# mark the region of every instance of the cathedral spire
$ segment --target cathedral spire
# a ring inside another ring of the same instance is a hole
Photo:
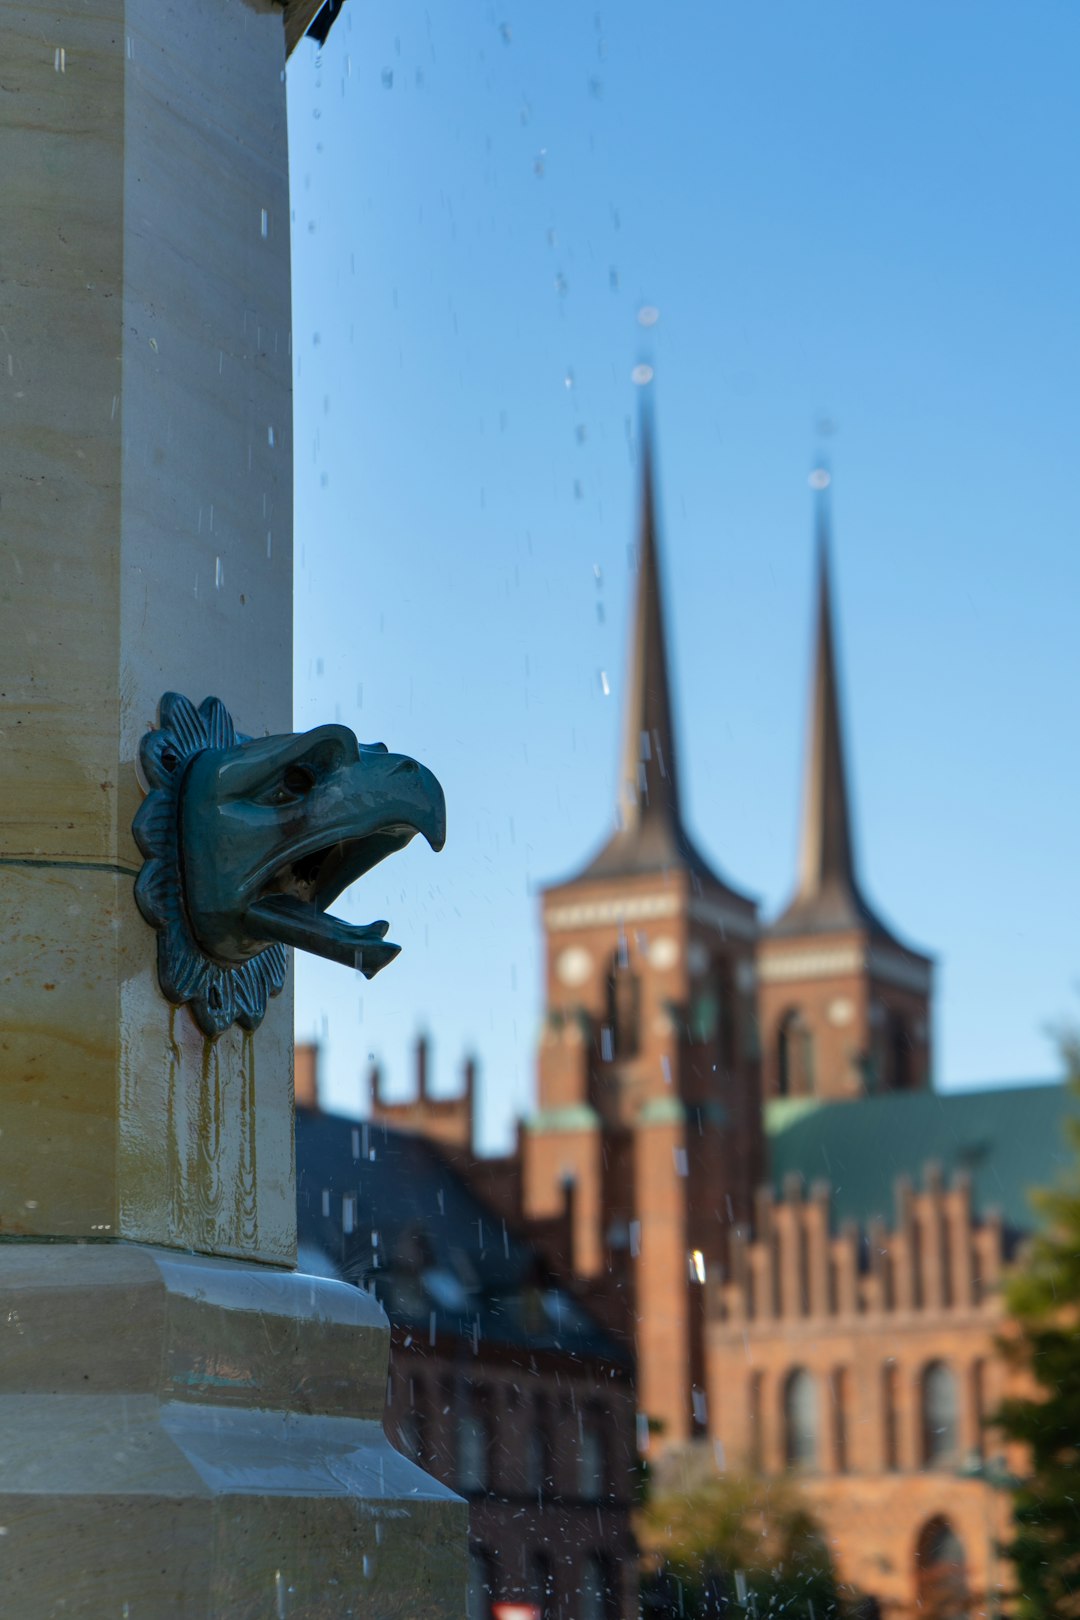
[[[831,887],[857,895],[850,811],[845,767],[831,601],[829,516],[827,475],[822,469],[816,495],[817,599],[815,659],[809,744],[807,752],[799,874],[799,896],[808,899]]]
[[[618,804],[621,826],[629,833],[651,823],[663,823],[670,836],[681,837],[681,824],[674,729],[658,549],[654,462],[651,421],[646,409],[641,416],[641,479],[638,548],[638,569],[627,687],[623,715],[623,735],[618,788]]]
[[[640,415],[640,494],[637,571],[626,689],[622,717],[623,732],[617,787],[617,830],[579,877],[606,878],[681,868],[693,872],[696,881],[722,891],[742,905],[752,904],[721,880],[697,850],[685,828],[679,790],[674,710],[663,606],[652,421],[647,405]]]
[[[815,490],[817,573],[816,638],[812,683],[810,722],[806,756],[797,892],[774,928],[786,932],[865,928],[883,935],[888,933],[861,893],[856,872],[853,829],[846,771],[831,593],[829,473],[820,465],[810,477]]]

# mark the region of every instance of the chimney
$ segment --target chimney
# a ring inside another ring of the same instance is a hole
[[[464,1093],[463,1098],[466,1116],[466,1144],[469,1152],[473,1153],[475,1149],[475,1123],[477,1062],[475,1056],[468,1054],[465,1058],[463,1066]]]
[[[298,1042],[295,1047],[294,1076],[294,1090],[296,1106],[313,1112],[319,1110],[319,1095],[318,1074],[319,1048],[317,1043],[311,1042],[304,1043]]]

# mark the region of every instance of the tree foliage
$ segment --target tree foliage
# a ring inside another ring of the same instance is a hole
[[[675,1598],[674,1612],[697,1618],[743,1611],[752,1616],[790,1616],[794,1620],[828,1620],[840,1611],[834,1572],[820,1528],[792,1481],[786,1477],[768,1480],[747,1476],[725,1475],[680,1491],[668,1490],[654,1497],[640,1515],[638,1534],[643,1548],[651,1557],[659,1583]]]
[[[1013,1491],[1014,1535],[1004,1550],[1016,1570],[1017,1612],[1022,1620],[1076,1620],[1080,1615],[1080,1119],[1069,1120],[1067,1130],[1078,1161],[1063,1186],[1035,1195],[1043,1225],[1007,1286],[1006,1301],[1013,1332],[1001,1341],[1002,1351],[1032,1391],[1007,1397],[992,1419],[1007,1438],[1024,1444],[1031,1462]],[[1080,1035],[1073,1033],[1063,1040],[1071,1092],[1080,1102]]]

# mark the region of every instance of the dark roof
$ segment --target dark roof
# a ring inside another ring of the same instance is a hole
[[[287,55],[291,53],[304,36],[312,38],[320,45],[324,44],[332,27],[343,7],[344,0],[280,0],[284,7]]]
[[[315,39],[320,45],[324,44],[334,23],[342,10],[344,0],[325,0],[307,30],[308,37]]]
[[[651,423],[646,413],[641,418],[641,500],[639,521],[638,568],[617,794],[618,828],[577,877],[581,879],[615,878],[684,868],[749,908],[754,903],[721,881],[698,850],[685,827],[680,799],[677,746],[664,618]]]
[[[826,483],[817,495],[817,556],[818,576],[816,633],[810,722],[806,753],[798,883],[794,898],[768,931],[773,935],[791,935],[864,929],[875,941],[906,950],[872,908],[862,892],[857,875],[852,820],[848,790],[830,585],[828,496]]]
[[[837,1223],[851,1218],[864,1225],[874,1216],[893,1219],[895,1179],[906,1174],[917,1187],[928,1161],[939,1163],[947,1179],[958,1170],[970,1173],[974,1209],[979,1217],[996,1208],[1013,1232],[1031,1231],[1037,1221],[1028,1198],[1031,1189],[1054,1182],[1076,1159],[1064,1133],[1064,1120],[1077,1112],[1076,1100],[1063,1082],[1041,1082],[944,1093],[929,1091],[882,1094],[853,1101],[816,1102],[811,1099],[778,1099],[766,1107],[771,1179],[779,1197],[786,1177],[798,1172],[807,1184],[826,1177],[832,1185],[832,1213]]]
[[[320,1253],[343,1278],[375,1291],[393,1323],[412,1329],[427,1342],[431,1333],[538,1351],[551,1351],[628,1366],[629,1359],[582,1306],[547,1276],[535,1250],[477,1198],[435,1145],[422,1136],[299,1108],[296,1123],[298,1238],[308,1263]]]

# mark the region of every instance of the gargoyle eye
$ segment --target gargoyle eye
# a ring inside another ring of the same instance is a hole
[[[300,764],[293,764],[287,767],[283,775],[283,785],[289,794],[300,796],[307,794],[314,787],[316,779],[314,772],[307,766]]]

